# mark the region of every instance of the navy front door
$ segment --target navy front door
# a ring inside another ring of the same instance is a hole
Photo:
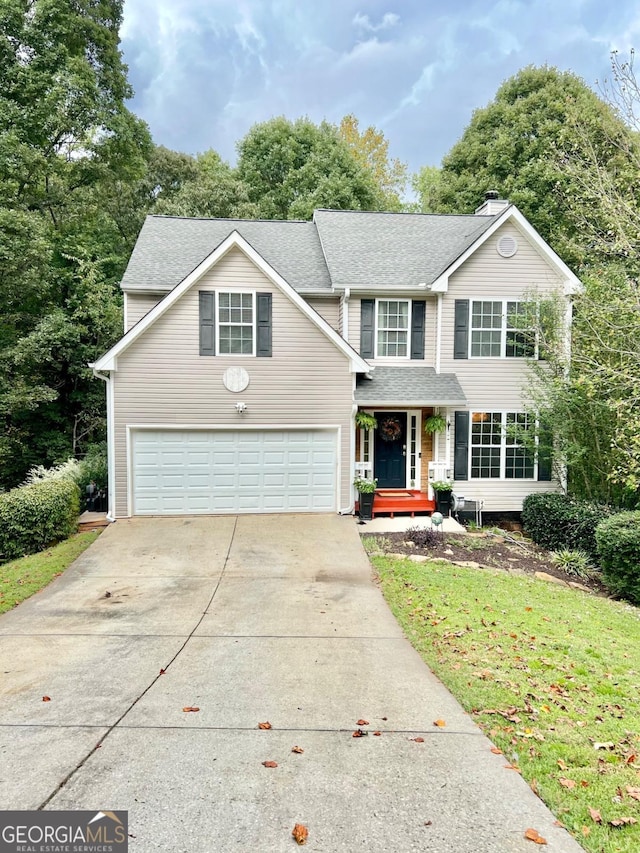
[[[406,488],[406,438],[407,416],[405,412],[375,412],[378,425],[375,434],[374,463],[374,476],[377,480],[378,488]]]

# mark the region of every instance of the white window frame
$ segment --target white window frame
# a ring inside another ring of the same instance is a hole
[[[412,300],[408,299],[393,297],[387,298],[376,298],[375,303],[374,342],[374,347],[375,359],[387,360],[409,360],[411,353],[411,335],[412,313]],[[381,355],[379,352],[378,335],[380,331],[404,331],[400,329],[380,329],[379,324],[379,303],[384,302],[407,303],[407,327],[406,332],[407,336],[406,349],[406,355],[393,355],[395,356]]]
[[[509,331],[526,332],[531,330],[515,328],[509,328],[508,323],[509,312],[508,305],[513,304],[517,306],[528,304],[528,300],[511,298],[503,299],[487,297],[482,299],[471,299],[469,315],[469,346],[468,355],[469,359],[499,359],[520,360],[538,357],[538,338],[537,334],[534,346],[534,352],[530,355],[519,356],[507,355],[507,335]],[[488,302],[501,304],[501,327],[493,329],[473,326],[474,304]],[[473,354],[473,333],[482,331],[493,332],[500,332],[500,355],[485,356]]]
[[[248,290],[218,290],[216,293],[216,311],[215,316],[217,345],[218,355],[222,357],[242,358],[255,357],[256,353],[257,334],[256,329],[256,292]],[[221,322],[221,315],[220,296],[237,296],[251,295],[251,306],[252,320],[251,324],[247,323],[233,323]],[[227,328],[237,326],[248,328],[251,325],[252,335],[252,349],[251,353],[240,353],[222,352],[222,340],[220,332],[222,327]]]
[[[506,476],[506,465],[507,447],[518,446],[508,442],[509,436],[507,430],[508,426],[507,419],[509,415],[523,415],[528,413],[511,409],[494,409],[483,411],[474,411],[470,412],[469,424],[468,475],[471,481],[502,482],[514,483],[521,482],[533,482],[538,480],[537,438],[533,462],[533,471],[532,476],[519,478]],[[500,415],[501,423],[500,444],[488,445],[473,445],[473,415],[484,413],[491,415]],[[484,446],[499,448],[500,454],[499,477],[481,477],[473,474],[473,449]],[[537,422],[533,421],[529,424],[529,428],[536,430]]]

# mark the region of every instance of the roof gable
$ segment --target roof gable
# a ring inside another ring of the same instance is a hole
[[[331,282],[316,229],[313,222],[254,220],[205,219],[159,216],[151,215],[146,218],[135,245],[121,282],[122,289],[128,292],[144,291],[159,292],[172,290],[235,230],[296,290],[302,292],[331,291]]]
[[[564,292],[566,296],[582,291],[582,284],[577,277],[551,247],[544,240],[518,209],[514,205],[510,205],[501,212],[495,216],[486,218],[491,220],[486,229],[481,233],[462,251],[451,262],[432,282],[430,291],[444,293],[448,290],[450,276],[466,262],[493,234],[507,222],[512,222],[524,236],[528,238],[538,251],[556,271],[564,283]]]
[[[282,293],[290,299],[299,309],[345,356],[349,360],[352,372],[365,372],[370,369],[368,365],[355,351],[296,291],[237,231],[233,231],[225,240],[206,257],[176,286],[106,353],[91,365],[95,371],[117,370],[117,357],[122,353],[179,300],[183,294],[193,286],[229,252],[235,246],[246,255]]]

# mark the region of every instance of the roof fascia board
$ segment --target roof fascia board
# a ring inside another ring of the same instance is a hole
[[[482,245],[503,225],[510,220],[513,220],[541,253],[555,268],[563,280],[565,295],[571,295],[582,291],[583,287],[581,282],[552,248],[548,245],[515,205],[510,205],[501,213],[497,215],[495,221],[444,271],[435,280],[431,286],[431,292],[448,292],[449,277]]]
[[[469,402],[465,399],[456,399],[448,400],[440,398],[435,398],[403,399],[399,400],[386,398],[371,400],[358,398],[356,391],[356,403],[360,406],[367,408],[379,406],[396,406],[413,407],[436,406],[462,406],[466,407]]]
[[[281,290],[320,331],[349,359],[351,372],[369,372],[371,368],[345,340],[292,288],[237,231],[233,231],[189,274],[177,285],[107,352],[93,364],[94,369],[105,371],[117,370],[117,358],[121,354],[180,298],[188,290],[207,272],[211,269],[233,248],[237,247],[254,263],[277,288]]]

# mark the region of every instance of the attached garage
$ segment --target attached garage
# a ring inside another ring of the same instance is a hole
[[[166,515],[232,513],[327,512],[337,510],[337,433],[335,429],[202,430],[132,429],[130,435],[132,481],[131,486],[132,515]]]

